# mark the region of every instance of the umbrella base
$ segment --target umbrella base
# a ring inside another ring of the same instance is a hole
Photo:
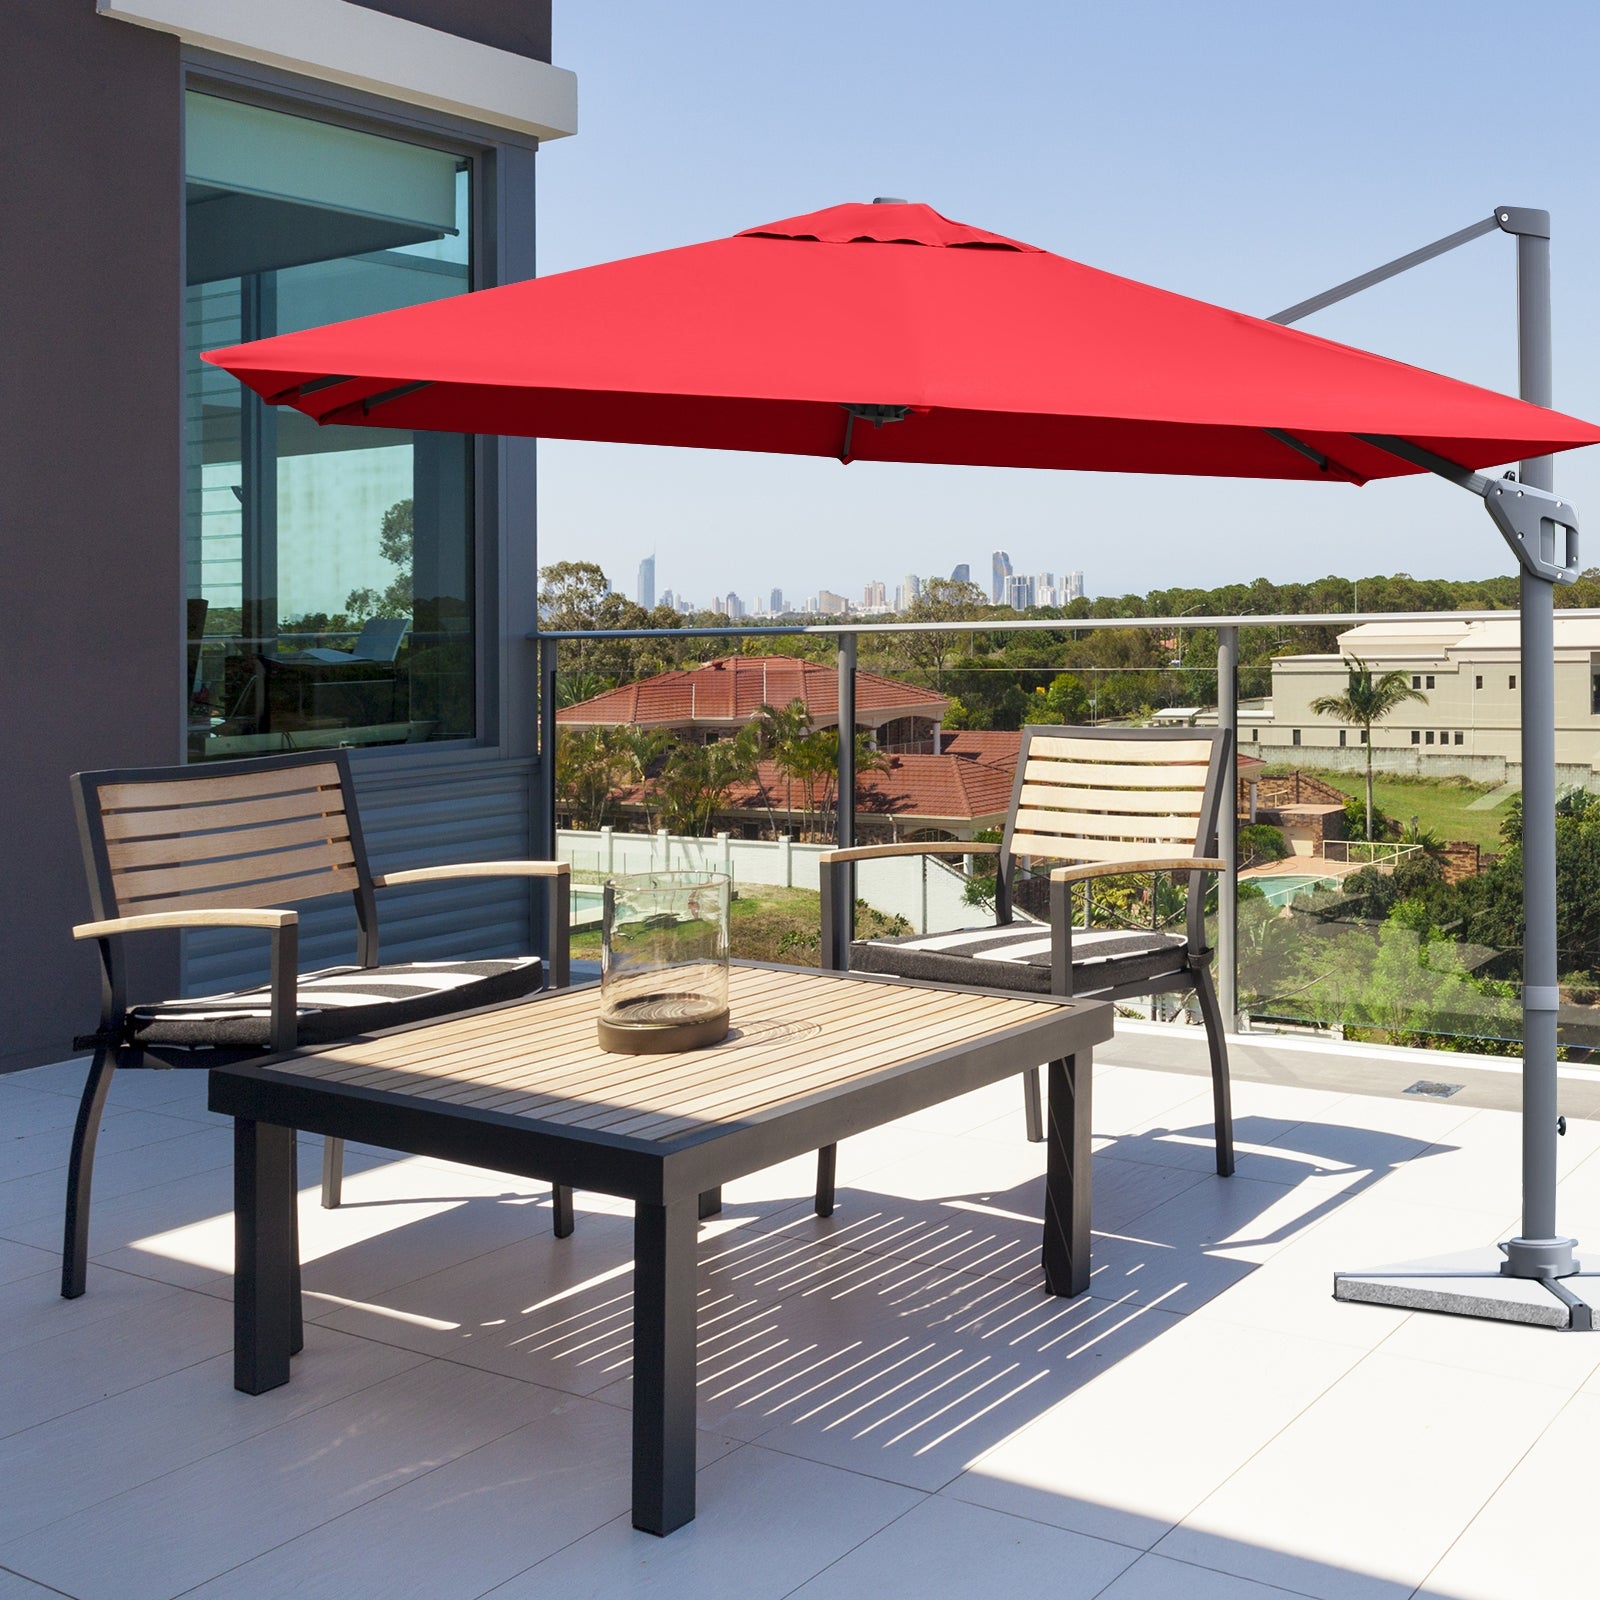
[[[1335,1272],[1333,1298],[1346,1302],[1375,1304],[1553,1328],[1564,1331],[1595,1331],[1595,1306],[1600,1300],[1600,1269],[1583,1270],[1561,1279],[1509,1277],[1500,1272],[1503,1250],[1490,1248],[1359,1271]]]

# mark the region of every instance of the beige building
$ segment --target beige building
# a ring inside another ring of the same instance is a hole
[[[1271,703],[1240,719],[1241,748],[1270,761],[1310,760],[1323,767],[1363,767],[1362,732],[1310,711],[1312,700],[1344,692],[1349,678],[1343,657],[1360,658],[1376,673],[1402,671],[1427,700],[1404,703],[1372,731],[1375,765],[1384,770],[1444,775],[1453,773],[1495,783],[1520,781],[1519,620],[1513,613],[1487,621],[1440,620],[1362,624],[1339,635],[1340,655],[1296,655],[1273,659]],[[1563,617],[1558,611],[1555,622],[1556,760],[1560,782],[1600,787],[1600,617],[1585,614]]]

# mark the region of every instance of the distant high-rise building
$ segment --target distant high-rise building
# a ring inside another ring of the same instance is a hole
[[[1004,603],[1018,611],[1027,610],[1035,604],[1035,583],[1031,576],[1023,574],[1007,575],[1005,582]]]
[[[831,591],[823,589],[818,592],[816,609],[820,614],[829,615],[844,614],[848,609],[849,603],[846,597]]]
[[[675,593],[669,589],[663,592],[659,599],[660,606],[668,610],[677,610],[677,605]]]
[[[679,614],[689,615],[693,613],[696,609],[692,601],[685,597],[679,596],[676,601],[676,608]]]
[[[895,609],[907,609],[916,603],[921,596],[922,584],[920,577],[914,574],[907,574],[902,581],[902,604]]]
[[[886,608],[888,603],[885,584],[880,581],[872,581],[865,586],[863,598],[863,609],[870,610]]]
[[[1008,553],[1003,550],[995,550],[992,555],[992,571],[991,594],[993,601],[998,604],[1007,602],[1007,581],[1012,575],[1012,564]]]
[[[640,562],[638,567],[637,598],[638,604],[646,609],[653,609],[656,603],[655,592],[655,558],[653,554]]]
[[[774,587],[770,592],[769,609],[773,616],[782,615],[785,609],[782,589]]]
[[[714,614],[723,615],[728,615],[728,601],[726,597],[721,595],[714,595],[712,602],[712,610]]]
[[[806,597],[802,609],[804,615],[819,615],[819,598],[816,594]]]
[[[1054,607],[1059,603],[1058,592],[1054,574],[1049,572],[1041,572],[1034,577],[1034,605],[1044,607]]]
[[[731,590],[726,597],[725,604],[726,614],[733,620],[742,619],[746,614],[746,608],[739,596]]]
[[[959,563],[953,569],[951,575],[951,581],[957,583],[971,583],[971,577],[970,565],[966,563]]]
[[[1063,604],[1084,597],[1084,575],[1082,571],[1071,571],[1064,573],[1061,587]]]

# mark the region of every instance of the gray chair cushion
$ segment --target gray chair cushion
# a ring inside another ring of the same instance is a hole
[[[859,941],[850,946],[850,967],[855,970],[963,986],[1050,993],[1051,931],[1039,923],[1017,923],[950,933]],[[1145,980],[1158,981],[1186,971],[1186,939],[1172,934],[1131,930],[1074,931],[1072,937],[1072,978],[1074,995],[1089,995]]]
[[[543,968],[539,957],[406,963],[365,968],[344,966],[298,975],[298,1045],[327,1043],[376,1029],[391,1027],[522,997],[543,987]],[[187,1046],[202,1049],[268,1045],[270,1037],[270,988],[264,986],[231,993],[134,1007],[129,1014],[129,1036],[135,1044]]]

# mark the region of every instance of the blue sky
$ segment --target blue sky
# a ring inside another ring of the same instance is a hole
[[[1093,5],[1032,0],[761,3],[555,0],[555,60],[579,75],[581,133],[540,153],[540,272],[693,242],[847,200],[893,194],[1117,273],[1263,315],[1513,203],[1552,211],[1557,407],[1600,419],[1600,151],[1588,82],[1600,45],[1600,6],[1552,0],[1491,5],[1469,0],[1342,0],[1338,7],[1221,0],[1121,0]],[[1084,569],[1091,595],[1182,584],[1395,572],[1470,578],[1508,570],[1511,562],[1479,505],[1436,480],[1343,487],[1141,478],[1144,527],[1123,525],[1127,481],[1100,475],[869,465],[548,441],[541,444],[540,559],[593,558],[629,593],[639,557],[657,552],[657,583],[707,603],[714,592],[807,594],[971,565],[977,576],[1000,545],[1021,571]],[[1309,330],[1488,386],[1515,391],[1514,243],[1497,233],[1306,322]],[[1557,485],[1592,516],[1588,564],[1600,564],[1600,449],[1557,459]]]

